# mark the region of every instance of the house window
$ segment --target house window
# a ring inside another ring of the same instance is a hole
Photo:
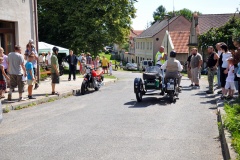
[[[143,42],[143,51],[145,48],[145,42]]]
[[[149,42],[147,42],[147,50],[149,50]]]
[[[150,50],[152,50],[152,42],[150,42]]]
[[[142,41],[141,44],[140,49],[142,49]]]

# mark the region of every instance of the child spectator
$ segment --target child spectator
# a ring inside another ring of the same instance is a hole
[[[25,65],[27,73],[27,77],[28,91],[28,98],[31,99],[36,99],[32,97],[32,94],[33,86],[35,82],[34,73],[32,61],[33,61],[35,56],[34,53],[32,53],[28,56],[28,60],[26,64]]]
[[[228,73],[225,86],[225,90],[224,94],[223,99],[225,98],[230,100],[231,98],[232,100],[233,96],[235,89],[234,79],[235,77],[234,72],[235,74],[234,70],[233,59],[233,57],[231,57],[227,59],[228,63]],[[228,92],[229,90],[229,93],[227,97],[226,96]]]
[[[3,62],[3,57],[0,57],[0,98],[5,98],[4,94],[6,89],[6,79],[9,80],[10,80],[10,79],[5,72],[4,67],[2,64]]]
[[[113,71],[112,65],[112,61],[110,61],[109,66],[109,75],[112,75],[112,69]]]

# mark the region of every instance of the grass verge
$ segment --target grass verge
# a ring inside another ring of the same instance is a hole
[[[232,144],[234,148],[238,155],[238,158],[236,159],[240,160],[240,126],[240,99],[238,98],[237,100],[230,104],[231,103],[225,103],[224,108],[226,114],[223,118],[224,122],[224,126],[227,130],[228,129],[232,136]]]

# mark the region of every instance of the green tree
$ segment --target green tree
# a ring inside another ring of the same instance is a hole
[[[167,14],[166,8],[162,5],[160,5],[156,10],[156,12],[155,10],[153,14],[154,22],[151,24],[153,24],[158,21],[161,21],[165,18],[164,15]]]
[[[131,19],[135,17],[136,10],[134,7],[135,0],[83,0],[79,1],[73,0],[58,0],[58,3],[48,0],[39,0],[38,3],[39,25],[39,36],[41,41],[45,41],[54,44],[62,45],[62,46],[73,49],[78,52],[81,51],[87,51],[93,53],[96,55],[106,44],[115,43],[121,44],[125,43],[128,39],[131,27]]]
[[[167,12],[167,11],[164,6],[160,5],[162,6],[159,6],[153,14],[154,22],[151,24],[153,24],[157,21],[163,21],[161,20],[165,19],[165,15],[169,15],[169,17],[179,16],[183,16],[190,21],[192,20],[192,17],[194,12],[186,8],[182,9],[181,10],[172,12],[172,11]],[[202,13],[198,12],[196,13],[200,14]]]

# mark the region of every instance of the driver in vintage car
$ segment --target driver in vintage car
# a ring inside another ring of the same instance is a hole
[[[166,69],[165,79],[171,78],[175,78],[178,79],[178,86],[180,86],[180,84],[182,76],[180,72],[183,70],[183,66],[181,64],[176,58],[176,53],[174,50],[170,52],[170,57],[161,67],[162,70],[165,70]]]

